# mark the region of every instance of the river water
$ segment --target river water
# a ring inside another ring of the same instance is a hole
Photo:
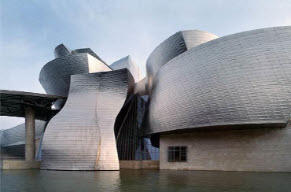
[[[0,172],[1,183],[1,192],[76,192],[88,192],[92,191],[101,192],[119,191],[124,192],[142,192],[147,191],[176,192],[220,192],[218,191],[231,192],[260,191],[264,192],[279,191],[286,192],[291,191],[291,173],[269,173],[247,172],[230,172],[208,171],[191,171],[153,170],[132,170],[110,171],[57,171],[35,170],[4,170]]]

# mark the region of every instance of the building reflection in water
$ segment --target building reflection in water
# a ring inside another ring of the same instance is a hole
[[[228,192],[241,191],[289,191],[291,178],[291,173],[270,173],[248,172],[231,172],[209,171],[185,171],[163,170],[132,170],[110,171],[62,171],[30,170],[5,170],[0,173],[1,177],[0,192],[13,191],[31,192],[50,191],[75,192],[84,191],[88,192],[92,191],[103,192],[111,191],[116,192],[139,192],[150,191],[173,192],[177,191],[182,192],[194,191],[201,192],[211,192],[224,191]]]

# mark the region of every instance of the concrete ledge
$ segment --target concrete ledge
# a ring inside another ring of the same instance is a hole
[[[120,163],[120,169],[159,169],[159,161],[149,160],[138,161],[134,160],[121,160]]]
[[[17,160],[3,160],[2,165],[2,169],[39,169],[40,167],[40,161],[33,161]]]

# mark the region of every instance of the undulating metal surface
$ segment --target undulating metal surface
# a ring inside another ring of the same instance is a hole
[[[274,27],[244,32],[222,37],[192,48],[171,60],[160,69],[154,81],[154,87],[149,110],[150,133],[158,133],[183,129],[230,125],[263,124],[285,124],[289,118],[290,114],[291,85],[291,27]],[[175,42],[166,46],[175,46]],[[151,64],[160,66],[158,60],[157,64]]]
[[[146,95],[148,95],[147,83],[147,79],[146,77],[141,80],[135,83],[134,94],[137,94],[141,96]]]
[[[139,68],[136,64],[132,59],[131,56],[127,56],[123,58],[117,61],[116,61],[109,66],[114,70],[123,69],[121,68],[126,68],[130,71],[133,76],[135,80],[135,82],[139,81],[141,77],[141,72]]]
[[[154,50],[150,55],[147,60],[146,66],[148,82],[148,87],[149,91],[151,90],[153,81],[155,76],[161,67],[169,61],[175,57],[188,50],[196,46],[211,40],[218,38],[216,35],[207,32],[196,30],[187,30],[185,31],[181,31],[174,34],[164,41],[157,47]]]
[[[55,58],[63,57],[71,54],[71,52],[67,47],[62,44],[61,44],[57,46],[54,51]]]
[[[2,146],[3,140],[3,130],[0,130],[0,146]]]
[[[56,59],[49,62],[41,69],[39,77],[39,81],[47,93],[50,94],[62,96],[67,96],[69,90],[70,80],[70,76],[75,74],[90,73],[106,71],[111,71],[110,67],[108,67],[105,63],[98,59],[99,57],[90,49],[82,49],[73,51],[70,53],[68,49],[63,45],[58,45],[55,50]]]
[[[0,159],[5,160],[11,159],[16,160],[24,160],[25,158],[25,144],[19,144],[21,145],[16,145],[12,146],[2,147],[0,151],[1,151],[1,154]]]
[[[24,158],[24,154],[25,150],[24,146],[25,144],[25,125],[24,123],[8,129],[3,130],[2,133],[1,151],[2,151],[3,158]],[[40,139],[40,138],[44,131],[46,123],[46,121],[36,120],[35,121],[35,138],[36,140]]]
[[[3,158],[3,152],[1,151],[3,151],[2,147],[3,137],[3,132],[4,131],[0,130],[0,170],[2,167],[2,162],[1,162]]]
[[[98,60],[107,65],[105,61],[104,61],[93,51],[89,48],[84,48],[80,49],[76,49],[70,52],[72,53],[70,54],[74,54],[87,53],[98,59]],[[109,67],[110,69],[110,66]]]
[[[47,169],[72,170],[119,170],[119,164],[115,138],[114,131],[114,126],[115,120],[129,93],[133,92],[134,80],[127,68],[115,71],[75,75],[71,76],[71,82],[69,95],[66,103],[62,110],[48,123],[43,139],[42,150],[42,156],[41,169]]]
[[[2,145],[3,147],[17,145],[21,144],[25,144],[25,123],[24,123],[22,124],[21,124],[11,128],[3,130],[3,138]],[[39,139],[44,130],[46,123],[46,121],[36,120],[35,121],[35,139]]]

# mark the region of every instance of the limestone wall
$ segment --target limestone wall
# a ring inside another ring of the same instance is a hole
[[[167,135],[161,136],[160,141],[160,169],[172,169],[195,170],[212,170],[235,171],[270,171],[291,172],[291,125],[289,125],[285,128],[275,128],[271,129],[265,128],[235,130],[201,131],[196,131],[191,133]],[[187,162],[167,162],[167,146],[188,146]]]

